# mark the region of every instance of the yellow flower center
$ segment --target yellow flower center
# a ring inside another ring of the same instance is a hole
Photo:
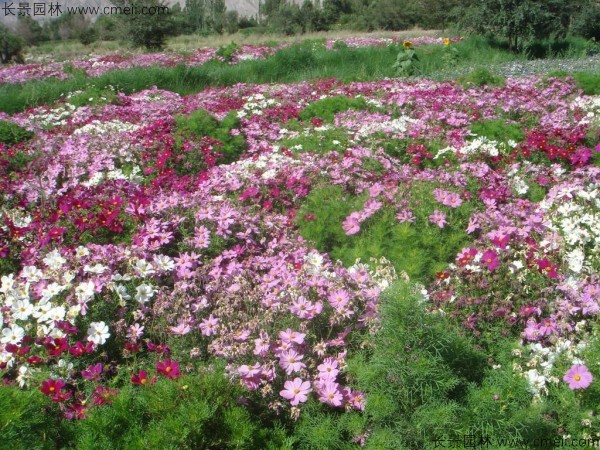
[[[581,379],[580,375],[575,375],[574,378],[575,381],[580,381]]]

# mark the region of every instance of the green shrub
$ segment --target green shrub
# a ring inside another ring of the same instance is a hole
[[[63,447],[59,444],[68,442],[68,434],[62,428],[53,405],[49,404],[47,397],[37,390],[24,391],[15,386],[1,386],[0,391],[0,429],[2,437],[0,443],[0,448],[17,450],[52,449]]]
[[[253,406],[241,406],[238,401],[243,392],[241,387],[231,383],[224,375],[223,363],[215,362],[214,366],[205,365],[193,373],[187,374],[176,381],[160,378],[154,385],[134,386],[126,378],[110,405],[98,406],[90,405],[85,419],[73,421],[60,419],[58,407],[37,390],[23,391],[15,387],[5,386],[0,389],[0,427],[2,431],[1,447],[21,450],[66,448],[115,450],[124,449],[199,449],[270,448],[275,449],[292,448],[286,428],[274,417],[268,418],[253,410]]]
[[[493,119],[489,120],[486,120],[473,123],[469,130],[478,136],[484,136],[491,140],[494,140],[498,142],[506,142],[510,140],[514,141],[518,143],[525,139],[525,133],[519,124],[514,124],[508,123],[503,119]]]
[[[483,67],[480,67],[475,69],[468,74],[457,79],[458,83],[466,87],[470,85],[481,86],[487,85],[490,86],[502,86],[504,83],[504,78],[493,74],[487,69]]]
[[[332,122],[334,118],[335,114],[352,109],[353,110],[364,110],[368,108],[368,106],[364,98],[351,98],[344,96],[335,96],[322,99],[312,103],[302,110],[299,114],[299,118],[303,120],[309,120],[312,118],[319,118],[325,121]]]
[[[197,110],[186,116],[177,116],[175,119],[177,139],[179,144],[185,139],[199,139],[203,137],[208,137],[216,140],[220,142],[221,146],[214,148],[224,156],[219,162],[227,164],[237,160],[246,148],[246,142],[244,137],[241,133],[233,136],[230,132],[234,129],[240,130],[240,122],[235,111],[232,111],[220,122],[206,110]],[[194,159],[201,156],[188,153],[186,162],[194,164],[199,163]]]
[[[27,130],[12,122],[0,120],[0,142],[8,146],[11,146],[29,139],[33,136],[33,133]]]
[[[587,39],[593,39],[596,41],[600,42],[600,6],[596,3],[590,0],[581,10],[581,11],[574,19],[571,26],[571,31],[575,34],[583,37]]]
[[[233,57],[240,47],[234,42],[231,42],[230,44],[223,46],[222,46],[217,50],[216,55],[221,57],[225,59],[225,61],[230,62],[232,61]]]
[[[448,213],[448,225],[443,229],[429,222],[428,218],[434,209],[444,209],[434,199],[431,193],[434,187],[428,184],[415,184],[412,188],[412,198],[420,203],[420,208],[413,210],[416,218],[415,224],[399,223],[393,210],[384,208],[361,224],[361,229],[358,234],[347,236],[341,225],[351,212],[361,210],[367,195],[354,196],[344,192],[340,186],[324,186],[313,189],[300,210],[298,221],[300,232],[304,238],[315,243],[317,250],[329,252],[332,258],[341,260],[346,265],[352,265],[358,257],[362,259],[387,257],[398,271],[404,271],[419,280],[425,279],[444,269],[447,264],[466,241],[467,237],[464,230],[473,207],[466,203]]]
[[[6,26],[0,23],[0,64],[7,64],[13,60],[18,63],[23,63],[24,61],[21,53],[26,43],[22,39],[11,32],[9,30]]]
[[[593,73],[580,72],[578,73],[572,74],[576,81],[576,84],[578,88],[582,89],[585,95],[600,95],[600,73]]]

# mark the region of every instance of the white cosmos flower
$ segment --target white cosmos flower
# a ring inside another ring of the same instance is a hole
[[[98,274],[102,274],[105,270],[106,272],[107,267],[99,263],[97,263],[97,264],[93,266],[85,265],[84,268],[84,272]]]
[[[41,280],[43,276],[43,272],[41,270],[34,266],[28,266],[24,267],[21,273],[21,277],[26,278],[29,282],[33,282],[33,283],[37,282]]]
[[[169,271],[173,270],[175,264],[174,263],[173,259],[166,255],[156,255],[154,259],[154,262],[158,269],[164,271]]]
[[[25,332],[23,328],[15,324],[14,324],[9,328],[4,328],[2,331],[2,337],[0,340],[1,343],[8,344],[8,343],[17,344],[22,340],[25,335]]]
[[[87,339],[95,344],[100,345],[104,344],[109,337],[110,337],[109,328],[104,322],[92,322],[88,330],[88,334]]]
[[[42,297],[46,299],[50,299],[57,295],[65,289],[66,287],[53,282],[53,283],[49,284],[42,292]]]
[[[14,289],[14,284],[15,282],[14,277],[14,273],[13,275],[12,273],[7,276],[2,276],[1,278],[1,282],[0,293],[5,293],[5,294]]]
[[[27,320],[29,316],[33,313],[34,309],[32,304],[27,300],[20,300],[12,305],[13,313],[13,317],[18,320]]]
[[[147,277],[155,273],[155,270],[151,264],[151,263],[143,259],[137,259],[136,263],[135,261],[134,269],[139,276],[142,277]]]
[[[79,284],[75,290],[76,295],[78,299],[84,301],[90,299],[94,296],[95,290],[95,285],[93,281],[89,281],[87,282],[83,282]]]
[[[61,255],[59,251],[55,249],[46,255],[43,261],[50,269],[57,270],[61,268],[66,262],[66,259]]]
[[[151,285],[143,284],[136,288],[136,292],[135,298],[138,302],[143,303],[147,302],[147,301],[153,297],[155,291]]]

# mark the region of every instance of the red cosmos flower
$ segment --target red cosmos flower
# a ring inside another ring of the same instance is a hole
[[[170,379],[175,380],[179,378],[181,374],[180,375],[180,370],[178,361],[174,360],[167,359],[162,362],[157,362],[156,367],[157,372],[165,376]]]
[[[52,379],[48,379],[43,381],[42,382],[42,386],[40,389],[41,392],[46,395],[52,397],[59,396],[59,394],[63,394],[60,398],[64,398],[65,399],[70,397],[70,392],[66,398],[61,391],[66,386],[64,380],[60,379],[56,380]],[[62,401],[61,399],[57,401]]]
[[[162,343],[156,344],[153,343],[149,341],[146,344],[149,351],[152,352],[170,354],[170,347],[167,345]]]
[[[97,386],[95,390],[92,395],[94,404],[100,406],[108,403],[108,404],[112,403],[113,397],[117,395],[119,391],[117,390],[113,390],[107,387],[103,386]]]
[[[38,356],[31,356],[27,358],[27,361],[28,363],[33,365],[38,364],[41,362],[41,358]]]
[[[476,249],[464,248],[457,256],[457,262],[458,262],[460,266],[465,266],[471,262],[475,257],[477,255],[477,251]]]
[[[83,419],[87,418],[87,408],[81,402],[77,401],[75,404],[69,405],[67,410],[65,413],[65,417],[70,420],[77,419]]]
[[[491,250],[487,250],[483,253],[482,258],[483,262],[492,273],[499,265],[500,264],[498,259],[497,258],[497,254],[495,251]]]
[[[558,264],[554,265],[552,265],[550,261],[546,259],[536,259],[535,261],[538,265],[539,270],[542,272],[547,274],[549,278],[554,278],[554,279],[558,278],[558,274],[556,271],[557,266],[558,268]]]
[[[79,329],[68,321],[55,321],[55,326],[61,330],[68,334],[77,334],[79,331]]]
[[[44,343],[49,355],[52,356],[60,356],[63,352],[68,350],[69,346],[66,338],[58,338],[50,339],[52,338],[47,338]]]
[[[132,353],[136,352],[140,349],[141,345],[140,343],[135,343],[127,342],[124,347],[125,347],[125,349]]]
[[[140,370],[137,374],[133,373],[131,379],[132,383],[135,385],[142,385],[153,384],[157,381],[157,377],[156,376],[151,379],[148,378],[148,373],[144,370]]]
[[[85,346],[79,341],[77,341],[74,346],[73,346],[69,348],[69,352],[72,356],[79,357],[85,354],[86,353],[91,353],[93,350],[93,346],[94,346],[93,342],[88,342]]]
[[[81,372],[83,378],[84,378],[90,381],[98,381],[100,380],[103,369],[102,363],[98,363],[94,365],[91,365],[86,369]]]
[[[58,239],[59,238],[66,232],[66,228],[62,227],[57,227],[50,229],[48,232],[48,237],[52,240]]]

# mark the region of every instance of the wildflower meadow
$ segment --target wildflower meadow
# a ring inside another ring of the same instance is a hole
[[[373,79],[322,78],[295,82],[228,83],[185,94],[153,85],[131,93],[111,85],[66,92],[60,99],[0,113],[0,377],[0,448],[169,449],[230,448],[267,449],[419,449],[449,447],[472,436],[475,448],[600,448],[600,101],[597,74],[544,73],[505,77],[480,71],[439,81],[422,75],[430,50],[452,70],[461,53],[462,39],[425,38],[411,40],[364,38],[325,41],[318,51],[343,53],[345,58],[363,50],[395,46],[388,67],[398,66],[402,76]],[[205,63],[244,67],[257,59],[269,60],[292,45],[234,47],[229,50],[202,49],[190,54],[111,55],[79,60],[0,68],[0,82],[23,90],[31,83],[52,83],[74,76],[90,78],[147,64],[174,70]]]

